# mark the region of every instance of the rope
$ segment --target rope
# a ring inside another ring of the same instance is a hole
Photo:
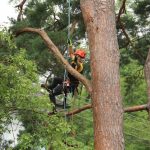
[[[70,0],[67,0],[68,6],[68,34],[67,38],[70,39]],[[64,98],[64,102],[63,102],[65,113],[66,111],[67,97],[67,91],[66,90],[68,89],[65,89]],[[64,82],[68,76],[67,70],[65,68],[64,77]],[[68,45],[67,50],[67,54],[66,52],[67,60],[68,58],[69,54],[68,56],[69,47]],[[65,135],[65,142],[67,142],[67,132]],[[67,120],[67,116],[66,114],[64,119],[65,119],[66,122]],[[63,90],[65,88],[63,83]]]
[[[70,9],[70,0],[67,0],[68,4],[68,39],[70,39],[70,12],[71,14]]]
[[[68,6],[68,36],[67,36],[69,40],[70,38],[70,0],[67,0]],[[67,97],[67,93],[65,90],[64,101],[64,110],[66,110],[66,103]],[[64,81],[65,81],[68,75],[67,71],[65,68],[64,77]],[[67,55],[67,60],[68,58],[68,53],[69,47],[68,47],[66,55]],[[63,83],[63,90],[65,88]],[[66,116],[65,114],[65,118],[66,120]]]

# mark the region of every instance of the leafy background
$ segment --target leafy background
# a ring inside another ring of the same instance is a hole
[[[33,34],[25,34],[15,38],[12,34],[14,31],[27,26],[37,28],[43,28],[58,47],[63,55],[67,48],[67,41],[68,11],[68,3],[64,0],[29,0],[23,12],[23,18],[20,22],[12,18],[10,19],[12,24],[9,29],[5,29],[0,32],[0,104],[0,137],[1,149],[12,150],[40,150],[42,147],[60,150],[64,149],[93,150],[93,130],[92,111],[90,110],[81,113],[67,119],[62,112],[48,117],[48,112],[52,110],[52,105],[49,100],[47,91],[42,91],[40,85],[39,76],[43,76],[48,71],[57,76],[62,76],[64,72],[63,67],[56,60],[52,54],[48,52],[47,48],[41,39],[41,38]],[[150,30],[149,28],[150,18],[149,14],[150,10],[150,0],[130,0],[126,2],[126,12],[121,16],[121,20],[129,37],[131,42],[129,44],[127,39],[123,33],[119,24],[117,24],[117,33],[120,51],[120,72],[121,90],[124,107],[138,105],[147,103],[147,89],[143,70],[148,51],[150,40]],[[150,127],[147,112],[126,113],[124,115],[124,133],[126,150],[150,150],[150,136],[149,131]],[[85,29],[79,4],[79,0],[71,1],[71,22],[75,21],[79,22],[74,33],[70,36],[75,47],[82,45],[83,40],[86,36]],[[71,107],[70,110],[81,107],[91,102],[89,96],[84,87],[85,86],[80,85],[79,90],[79,94],[73,99],[69,94],[68,98],[68,102]],[[6,131],[11,133],[11,128],[8,126],[14,124],[14,119],[21,123],[24,129],[19,131],[16,147],[12,147],[12,141],[6,141],[3,136]],[[88,41],[86,43],[87,58],[85,64],[85,76],[90,79],[90,62],[88,46]],[[123,1],[119,0],[116,3],[116,15]],[[17,4],[21,1],[12,1]]]

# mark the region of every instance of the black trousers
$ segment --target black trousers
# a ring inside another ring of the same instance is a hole
[[[64,85],[63,84],[64,79],[59,77],[55,77],[53,80],[51,85],[47,87],[49,88],[47,89],[49,89],[53,92],[50,92],[49,96],[50,100],[54,103],[55,106],[56,104],[56,100],[55,96],[57,96],[63,93],[65,93],[65,95],[70,92],[71,92],[73,97],[74,93],[74,92],[78,85],[79,84],[71,82],[69,87],[68,87]]]

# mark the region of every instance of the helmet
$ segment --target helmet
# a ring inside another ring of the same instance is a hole
[[[77,55],[78,55],[83,58],[85,58],[86,53],[85,52],[85,51],[81,49],[77,49],[74,54]]]

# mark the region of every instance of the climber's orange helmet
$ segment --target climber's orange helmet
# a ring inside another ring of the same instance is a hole
[[[81,58],[85,58],[86,54],[84,50],[80,49],[77,49],[74,54],[80,56]]]

